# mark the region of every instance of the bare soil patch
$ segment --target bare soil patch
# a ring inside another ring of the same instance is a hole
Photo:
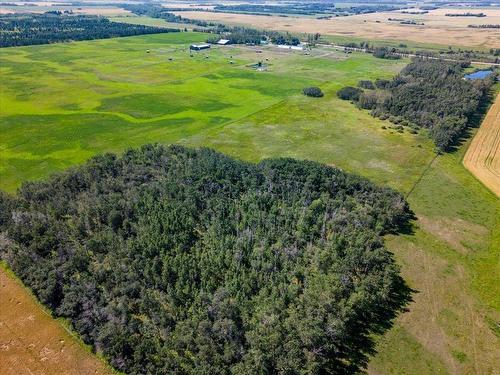
[[[111,370],[101,361],[90,353],[61,325],[49,315],[44,310],[19,282],[0,267],[0,375],[43,375],[64,374],[99,375],[112,374]]]

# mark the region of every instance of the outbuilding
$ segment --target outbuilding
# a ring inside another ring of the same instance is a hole
[[[225,39],[221,39],[216,43],[219,45],[227,45],[229,42],[229,40]]]
[[[190,46],[190,50],[200,51],[201,50],[208,49],[210,48],[210,44],[191,44]]]

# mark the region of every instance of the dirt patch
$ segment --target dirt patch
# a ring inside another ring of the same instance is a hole
[[[473,139],[464,157],[463,164],[470,172],[499,197],[500,197],[500,96],[499,94],[488,112],[477,133]]]
[[[112,374],[111,370],[101,361],[90,353],[54,319],[48,315],[29,293],[0,266],[0,375],[22,375],[27,374],[36,375],[71,374],[87,375]]]
[[[482,245],[482,239],[488,235],[488,229],[480,225],[469,222],[461,219],[439,218],[431,218],[420,215],[418,218],[418,222],[420,227],[449,245],[449,246],[463,254],[467,254],[468,252],[477,250]]]

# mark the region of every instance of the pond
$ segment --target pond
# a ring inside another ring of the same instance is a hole
[[[464,78],[470,80],[483,79],[487,77],[494,72],[491,70],[481,70],[470,74],[465,75]]]

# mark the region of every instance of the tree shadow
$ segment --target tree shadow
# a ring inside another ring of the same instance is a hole
[[[460,135],[453,144],[448,147],[446,151],[449,153],[454,153],[458,151],[462,145],[466,143],[470,138],[473,132],[473,130],[479,128],[485,117],[489,109],[494,101],[494,93],[492,89],[489,89],[480,101],[477,110],[469,119],[467,128]]]

